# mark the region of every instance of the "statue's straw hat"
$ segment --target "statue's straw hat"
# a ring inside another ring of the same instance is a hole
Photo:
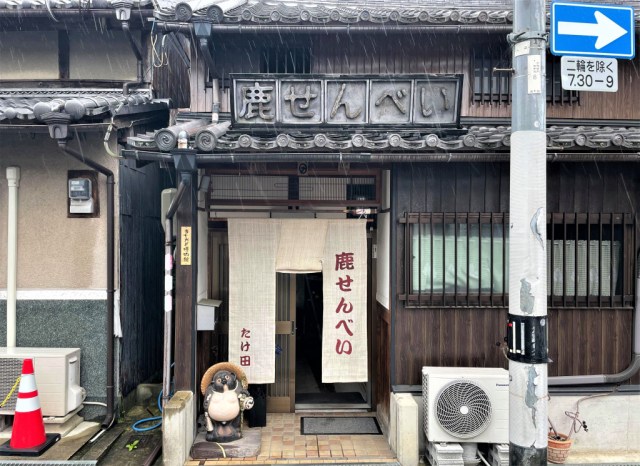
[[[209,368],[205,373],[202,378],[201,383],[201,389],[203,396],[205,393],[207,388],[210,384],[216,372],[224,370],[234,373],[239,381],[241,382],[244,389],[247,389],[249,384],[246,375],[240,366],[230,362],[222,362],[214,365]]]

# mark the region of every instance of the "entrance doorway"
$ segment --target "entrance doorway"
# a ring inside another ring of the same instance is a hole
[[[322,273],[295,274],[296,296],[295,393],[295,409],[325,409],[348,408],[368,408],[368,383],[322,383],[322,350],[323,308],[323,286]]]
[[[275,381],[264,385],[267,411],[273,413],[288,413],[298,410],[337,410],[348,409],[369,410],[372,405],[372,319],[372,303],[375,302],[372,278],[375,268],[372,258],[372,241],[370,232],[367,236],[366,262],[367,310],[367,363],[368,382],[322,384],[322,353],[324,305],[322,273],[297,273],[275,272]],[[219,285],[217,289],[224,302],[229,303],[229,292],[228,271],[230,267],[226,232],[210,231],[210,256],[211,270],[218,270]],[[218,329],[220,358],[228,358],[228,314],[222,309]],[[335,312],[335,306],[328,312]]]
[[[370,409],[371,383],[322,383],[321,363],[323,308],[322,273],[298,274],[276,273],[276,358],[275,365],[276,379],[274,384],[267,385],[267,412],[292,412],[302,410]]]

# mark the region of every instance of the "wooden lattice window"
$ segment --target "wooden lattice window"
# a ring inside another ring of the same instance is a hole
[[[473,101],[482,104],[509,104],[511,100],[511,73],[507,71],[494,71],[494,69],[503,70],[508,70],[513,66],[510,52],[507,48],[498,50],[489,48],[474,50],[472,57],[473,93]],[[552,105],[580,105],[580,92],[563,90],[561,84],[561,72],[560,61],[558,57],[547,55],[546,66],[546,98],[548,103]]]
[[[546,65],[546,99],[548,104],[555,105],[580,105],[580,93],[577,91],[571,91],[562,89],[561,80],[561,63],[559,57],[547,56]]]
[[[272,47],[265,47],[262,51],[261,55],[260,70],[261,73],[282,73],[309,74],[311,71],[311,51],[309,47],[295,47],[276,46]]]
[[[511,100],[511,74],[506,71],[493,71],[495,68],[505,70],[511,68],[511,58],[508,50],[498,51],[481,49],[483,50],[474,50],[472,60],[473,82],[473,101],[483,104],[487,103],[508,104]]]

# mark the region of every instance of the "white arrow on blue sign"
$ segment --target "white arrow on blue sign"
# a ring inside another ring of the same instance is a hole
[[[635,55],[634,20],[633,7],[607,5],[554,2],[551,7],[551,53],[555,55],[575,55],[632,59]]]

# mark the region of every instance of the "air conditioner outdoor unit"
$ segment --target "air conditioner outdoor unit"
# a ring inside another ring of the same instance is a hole
[[[80,386],[80,348],[10,348],[0,347],[0,393],[3,398],[10,392],[21,372],[23,359],[33,358],[36,383],[43,416],[64,416],[78,407],[82,403],[85,392]],[[18,389],[14,393],[8,401],[0,410],[0,415],[13,415],[14,413]]]
[[[496,368],[423,367],[423,397],[424,421],[423,426],[427,439],[431,442],[509,443],[508,429],[509,417],[509,375],[507,370]]]

